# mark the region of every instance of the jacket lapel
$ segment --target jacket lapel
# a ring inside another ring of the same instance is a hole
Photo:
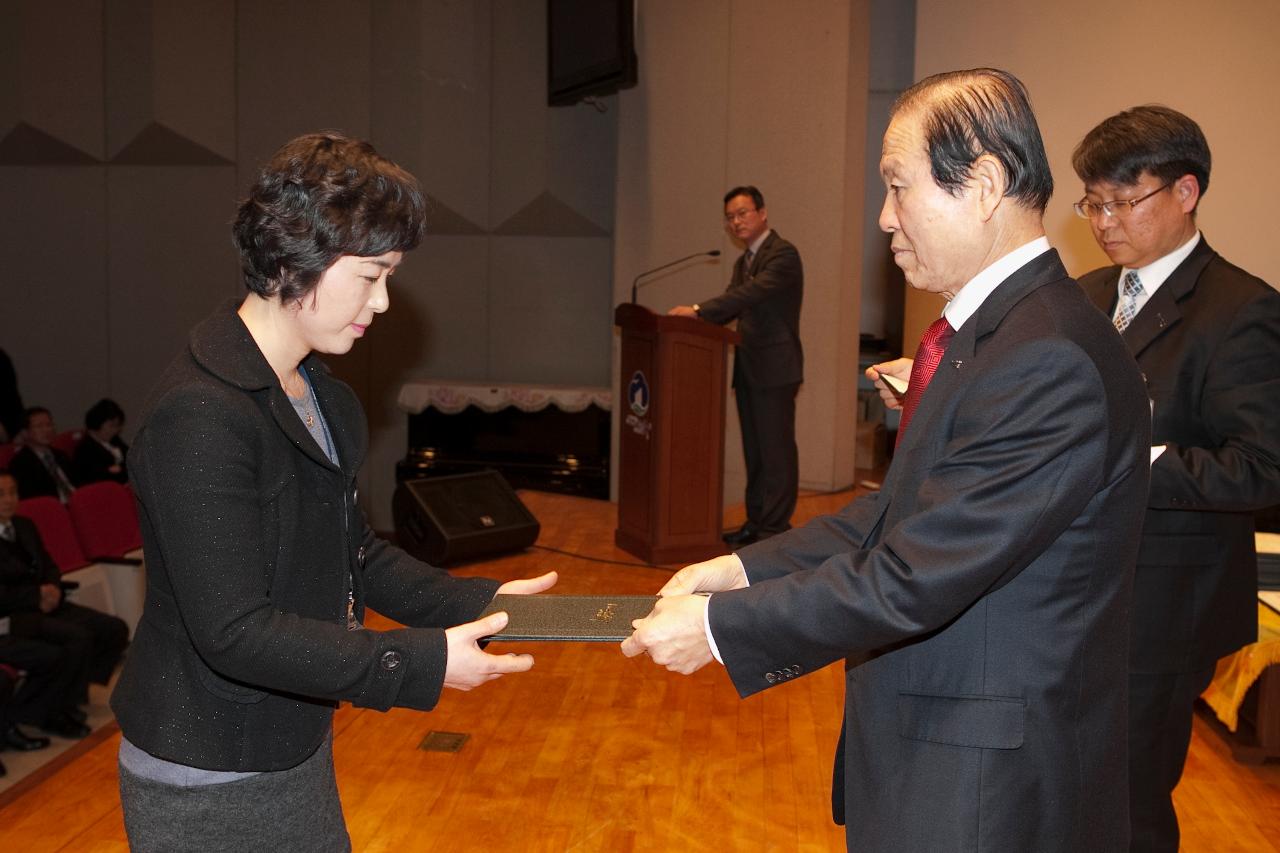
[[[1216,254],[1201,235],[1200,241],[1192,252],[1170,275],[1143,306],[1122,334],[1124,340],[1131,353],[1137,357],[1153,342],[1181,320],[1180,302],[1193,291],[1203,270]]]
[[[1013,306],[1034,290],[1049,283],[1069,278],[1056,250],[1051,249],[1035,258],[1013,273],[986,298],[976,312],[954,335],[912,418],[911,426],[895,453],[909,453],[911,449],[924,440],[934,415],[965,381],[966,370],[973,361],[978,341],[993,333]]]
[[[367,422],[353,395],[345,392],[337,381],[333,379],[328,368],[320,358],[312,354],[303,363],[313,384],[321,412],[327,424],[337,452],[339,469],[353,477],[363,463],[363,452],[367,445]]]
[[[254,395],[293,444],[307,456],[324,467],[337,470],[298,416],[272,369],[237,313],[238,301],[232,300],[225,304],[224,309],[197,326],[190,335],[190,350],[197,363],[221,379]],[[339,461],[350,471],[356,453],[345,443],[352,439],[343,422],[350,414],[331,391],[334,381],[329,378],[327,369],[313,354],[303,361],[316,389],[317,397],[338,451]],[[356,421],[363,425],[363,418],[357,416]]]

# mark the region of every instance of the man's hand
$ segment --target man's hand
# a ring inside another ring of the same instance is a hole
[[[60,587],[56,584],[49,584],[48,583],[40,585],[40,609],[42,613],[49,613],[58,607],[61,601],[62,593]]]
[[[533,578],[521,579],[506,582],[497,589],[496,594],[513,594],[520,595],[541,593],[552,587],[558,581],[558,576],[555,570]]]
[[[709,598],[699,595],[679,595],[660,599],[649,617],[633,621],[634,633],[620,645],[625,656],[633,657],[646,652],[655,663],[682,674],[691,674],[713,660],[705,629],[705,614]]]
[[[913,363],[912,359],[903,357],[886,362],[873,365],[866,369],[865,376],[873,381],[886,407],[891,410],[901,409],[906,386],[909,381]],[[883,377],[892,377],[901,381],[902,391],[895,390]]]
[[[748,585],[744,568],[740,559],[734,554],[728,554],[700,563],[689,565],[677,572],[659,592],[661,596],[685,595],[700,592],[716,592],[744,588]]]
[[[528,671],[535,661],[531,655],[523,654],[490,655],[479,648],[477,640],[502,630],[508,622],[508,615],[504,612],[498,612],[476,621],[456,626],[445,631],[447,647],[447,658],[444,687],[466,691],[508,673]]]
[[[676,316],[692,318],[697,318],[698,314],[692,305],[679,305],[670,309],[667,313],[671,316]]]

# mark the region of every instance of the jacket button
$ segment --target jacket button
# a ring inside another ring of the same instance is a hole
[[[799,676],[802,672],[802,667],[798,665],[793,665],[790,669],[793,676]]]
[[[773,672],[765,673],[765,680],[770,684],[775,684],[778,679],[777,675]]]
[[[381,657],[380,662],[382,668],[389,671],[397,669],[402,664],[402,658],[399,652],[395,651],[387,651]]]
[[[356,557],[358,566],[363,569],[366,561],[366,549],[363,545],[358,548]]]

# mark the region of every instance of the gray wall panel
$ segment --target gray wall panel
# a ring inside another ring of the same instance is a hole
[[[611,240],[603,238],[494,237],[491,276],[495,297],[491,305],[491,375],[522,382],[548,382],[605,386],[610,380],[611,302],[610,282],[612,262]]]
[[[110,361],[111,391],[129,415],[136,416],[160,373],[186,345],[189,330],[221,303],[244,292],[238,281],[238,265],[227,224],[234,212],[235,173],[233,167],[116,167],[108,169],[108,301],[106,318],[111,342]]]
[[[106,197],[103,167],[4,167],[0,169],[0,255],[6,259],[0,320],[0,344],[13,359],[25,404],[49,407],[61,429],[80,425],[84,412],[97,396],[114,392],[109,380],[108,367],[111,344],[107,323],[106,246]]]

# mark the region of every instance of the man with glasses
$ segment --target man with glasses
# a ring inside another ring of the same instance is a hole
[[[1177,851],[1179,834],[1171,793],[1180,778],[1191,734],[1193,703],[1212,678],[1217,660],[1256,639],[1257,618],[1253,512],[1280,502],[1280,296],[1266,283],[1227,262],[1210,247],[1197,227],[1196,210],[1209,182],[1210,151],[1199,126],[1185,115],[1163,106],[1142,106],[1111,116],[1088,133],[1073,154],[1073,168],[1084,184],[1085,195],[1074,207],[1114,265],[1084,275],[1079,282],[1094,304],[1110,316],[1145,375],[1153,413],[1151,485],[1134,585],[1130,651],[1130,807],[1133,851]]]
[[[803,267],[796,248],[770,228],[763,196],[755,186],[739,186],[724,195],[726,229],[746,249],[735,264],[730,283],[723,294],[700,304],[675,306],[668,314],[699,318],[722,325],[736,318],[741,339],[735,354],[733,385],[739,414],[746,467],[746,521],[740,529],[724,535],[725,542],[733,546],[743,546],[789,529],[798,491],[798,455],[795,437],[795,397],[802,381],[803,363],[799,321],[803,290]]]

